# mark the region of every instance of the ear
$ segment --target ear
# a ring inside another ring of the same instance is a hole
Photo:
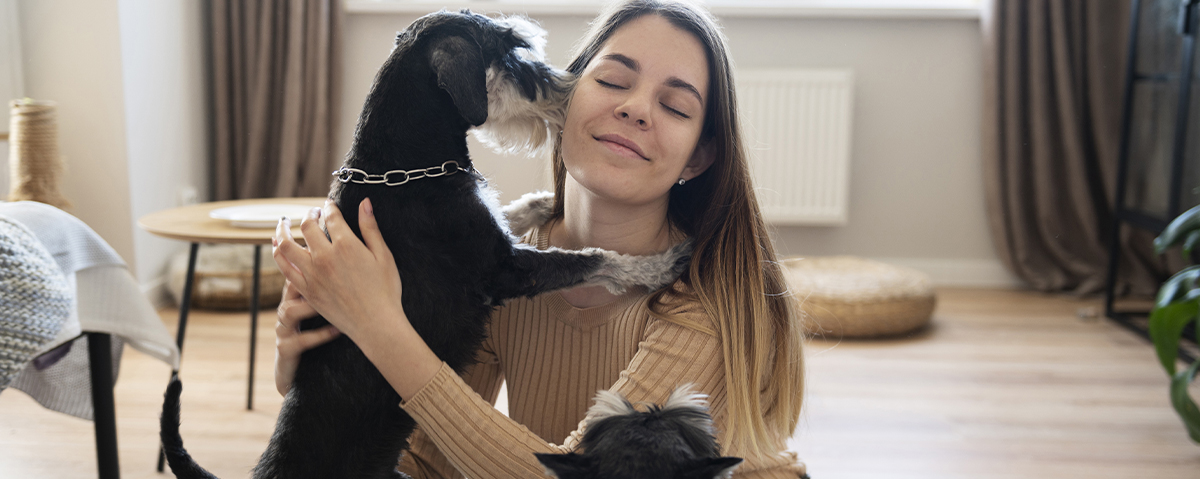
[[[715,458],[698,459],[693,466],[685,470],[676,477],[683,479],[719,479],[731,477],[733,471],[742,463],[743,459],[736,457],[719,457]]]
[[[581,455],[575,453],[561,454],[551,454],[535,453],[534,455],[538,460],[546,469],[547,475],[559,479],[577,479],[585,477],[584,474],[590,469],[588,459]]]
[[[431,69],[436,73],[438,86],[448,92],[463,118],[473,125],[477,127],[486,121],[488,113],[486,82],[486,70],[489,65],[485,64],[480,47],[468,39],[457,36],[450,36],[436,41],[432,44],[429,56]]]
[[[693,152],[689,160],[681,174],[681,179],[690,180],[698,176],[703,173],[714,163],[716,155],[716,142],[712,138],[707,140],[701,140]]]

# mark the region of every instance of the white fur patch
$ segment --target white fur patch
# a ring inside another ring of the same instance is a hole
[[[607,390],[600,390],[594,398],[595,404],[588,411],[586,415],[589,422],[597,421],[608,417],[632,414],[637,412],[631,403],[618,393]]]
[[[486,86],[488,93],[488,120],[472,131],[478,140],[501,154],[525,154],[531,157],[543,155],[551,144],[551,133],[560,131],[565,120],[569,89],[564,87],[554,90],[548,97],[545,90],[539,88],[536,100],[530,101],[525,97],[515,79],[508,72],[492,66],[487,69]],[[569,82],[570,74],[560,71],[552,81]]]
[[[631,256],[597,248],[589,248],[579,251],[583,253],[600,255],[605,259],[604,264],[585,280],[587,284],[604,286],[612,294],[623,294],[629,286],[640,285],[646,286],[651,290],[655,290],[674,282],[687,266],[688,262],[680,262],[681,259],[691,254],[692,243],[689,239],[660,254],[648,256]]]
[[[496,224],[507,234],[512,235],[509,225],[499,201],[499,191],[485,184],[477,185],[478,191],[477,195],[481,201],[488,209],[492,215]]]
[[[522,16],[508,16],[495,19],[496,23],[503,25],[509,28],[519,37],[526,41],[531,47],[518,52],[521,57],[528,60],[544,62],[545,56],[545,46],[547,42],[546,37],[547,32],[531,20]]]
[[[586,416],[589,422],[596,421],[609,417],[633,414],[638,412],[632,403],[618,393],[607,390],[599,390],[594,398],[595,403],[588,411]],[[660,409],[664,411],[676,409],[689,409],[708,414],[707,395],[694,391],[691,382],[679,386],[670,394]],[[711,421],[695,425],[701,429],[707,430],[711,429]]]
[[[669,396],[667,400],[662,406],[662,410],[679,409],[693,409],[707,413],[707,395],[697,392],[693,390],[693,384],[689,383],[678,386]]]
[[[545,191],[526,193],[520,198],[505,206],[502,211],[508,222],[512,235],[521,236],[534,227],[545,224],[551,216],[554,198],[553,193]]]
[[[561,86],[549,95],[539,87],[537,98],[530,102],[522,93],[519,86],[508,72],[493,67],[487,69],[486,86],[488,93],[488,121],[472,131],[476,137],[495,151],[504,154],[526,154],[532,157],[542,155],[547,149],[551,133],[560,131],[565,121],[565,113],[571,75],[563,70],[555,70],[549,80]],[[546,31],[527,18],[520,16],[509,16],[495,19],[496,22],[509,28],[531,46],[514,51],[521,59],[545,63]]]

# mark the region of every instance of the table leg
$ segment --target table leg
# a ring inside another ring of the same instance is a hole
[[[261,251],[261,245],[254,245],[254,262],[252,290],[250,313],[251,317],[250,336],[249,366],[247,400],[247,410],[252,410],[253,404],[253,395],[257,322],[257,318],[259,307],[260,283]]]
[[[119,469],[113,384],[111,345],[111,335],[103,333],[88,332],[87,335],[92,398],[98,472],[99,479],[120,479]]]
[[[180,354],[180,364],[182,364],[182,355],[188,315],[190,307],[195,269],[198,253],[199,243],[193,242],[190,246],[188,265],[180,307],[180,314],[177,329],[176,343]],[[164,466],[165,456],[160,445],[157,464],[157,472],[164,472]],[[172,371],[171,377],[174,378],[178,373],[178,369]]]

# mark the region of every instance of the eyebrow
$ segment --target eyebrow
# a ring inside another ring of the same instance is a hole
[[[699,101],[702,106],[704,105],[703,97],[695,86],[677,77],[671,76],[666,82],[667,87],[682,89],[692,94]],[[640,64],[635,60],[629,57],[619,53],[611,53],[602,57],[601,59],[615,61],[622,64],[631,70],[640,73]]]

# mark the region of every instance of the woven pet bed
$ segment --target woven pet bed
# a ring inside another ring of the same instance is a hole
[[[929,277],[918,271],[852,256],[790,258],[782,261],[785,275],[791,289],[801,301],[808,334],[830,338],[860,338],[899,335],[920,328],[929,322],[936,300]]]
[[[191,299],[193,308],[216,310],[245,310],[249,308],[253,284],[253,248],[247,245],[204,245],[199,247]],[[279,304],[285,279],[271,256],[271,248],[261,248],[259,309],[273,308]],[[176,304],[180,304],[186,276],[188,254],[186,251],[175,256],[169,266],[169,290]]]

